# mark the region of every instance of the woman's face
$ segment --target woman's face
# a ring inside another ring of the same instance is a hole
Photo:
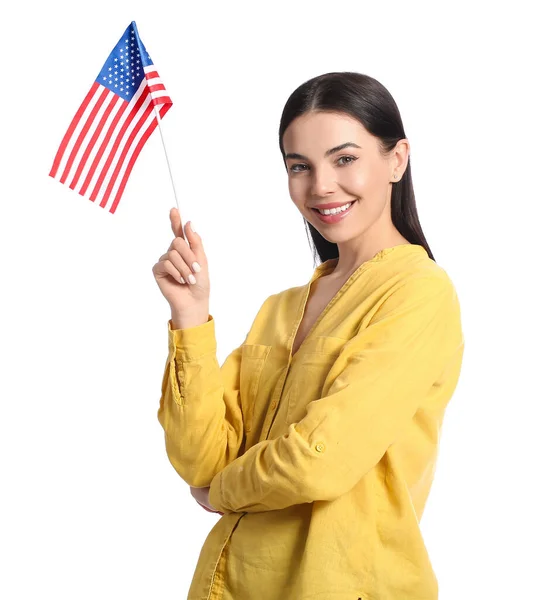
[[[365,129],[359,121],[344,113],[310,112],[302,115],[291,122],[282,137],[288,174],[289,195],[305,219],[309,222],[329,241],[337,243],[361,235],[369,229],[390,235],[391,219],[389,206],[391,195],[391,182],[400,180],[405,168],[409,148],[407,140],[403,140],[404,144],[398,144],[399,151],[393,151],[389,158],[383,158],[378,151],[378,140]],[[342,205],[355,201],[342,219],[334,223],[327,223],[321,220],[313,207],[337,202]],[[354,144],[338,150],[332,150],[346,143]],[[392,176],[395,172],[398,176],[395,181]]]

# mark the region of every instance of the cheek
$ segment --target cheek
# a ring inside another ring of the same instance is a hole
[[[297,204],[302,203],[302,202],[306,193],[306,184],[302,182],[301,178],[289,178],[288,183],[289,194],[293,201]]]
[[[373,196],[375,191],[378,187],[377,182],[377,178],[372,176],[372,175],[367,168],[361,168],[357,169],[353,169],[343,175],[342,182],[343,187],[354,196],[359,196],[369,198]]]
[[[367,171],[362,169],[353,170],[345,175],[345,180],[354,190],[358,190],[362,192],[367,189],[371,188],[371,179],[369,176]]]

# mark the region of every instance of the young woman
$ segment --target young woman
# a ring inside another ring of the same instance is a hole
[[[443,414],[459,380],[464,344],[458,297],[447,272],[435,262],[418,221],[410,170],[410,148],[395,101],[379,81],[357,72],[328,73],[305,82],[289,97],[280,120],[279,141],[287,173],[290,196],[304,220],[320,262],[308,283],[267,297],[242,344],[219,366],[216,356],[215,320],[209,312],[209,272],[201,238],[187,221],[184,238],[177,208],[169,211],[174,237],[169,249],[153,267],[155,278],[172,311],[168,325],[169,347],[158,414],[169,460],[201,506],[222,515],[203,544],[187,600],[435,600],[439,589],[419,526],[434,474]]]

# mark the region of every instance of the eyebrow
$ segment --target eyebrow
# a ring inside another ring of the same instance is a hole
[[[337,146],[330,149],[326,151],[325,156],[326,157],[347,147],[355,147],[360,149],[362,148],[353,142],[347,142]],[[308,157],[298,153],[287,153],[284,158],[286,159],[290,158],[294,159],[309,160]]]

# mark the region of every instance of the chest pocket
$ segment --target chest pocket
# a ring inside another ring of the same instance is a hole
[[[344,339],[331,337],[320,337],[312,339],[305,347],[298,350],[293,359],[290,376],[292,380],[290,389],[287,395],[287,403],[286,420],[287,424],[299,422],[306,414],[306,408],[309,403],[322,397],[322,391],[327,377],[337,357],[345,343]]]
[[[244,425],[247,432],[251,431],[254,411],[259,393],[260,381],[262,370],[272,346],[257,344],[243,344],[242,349],[240,375],[240,394]]]

